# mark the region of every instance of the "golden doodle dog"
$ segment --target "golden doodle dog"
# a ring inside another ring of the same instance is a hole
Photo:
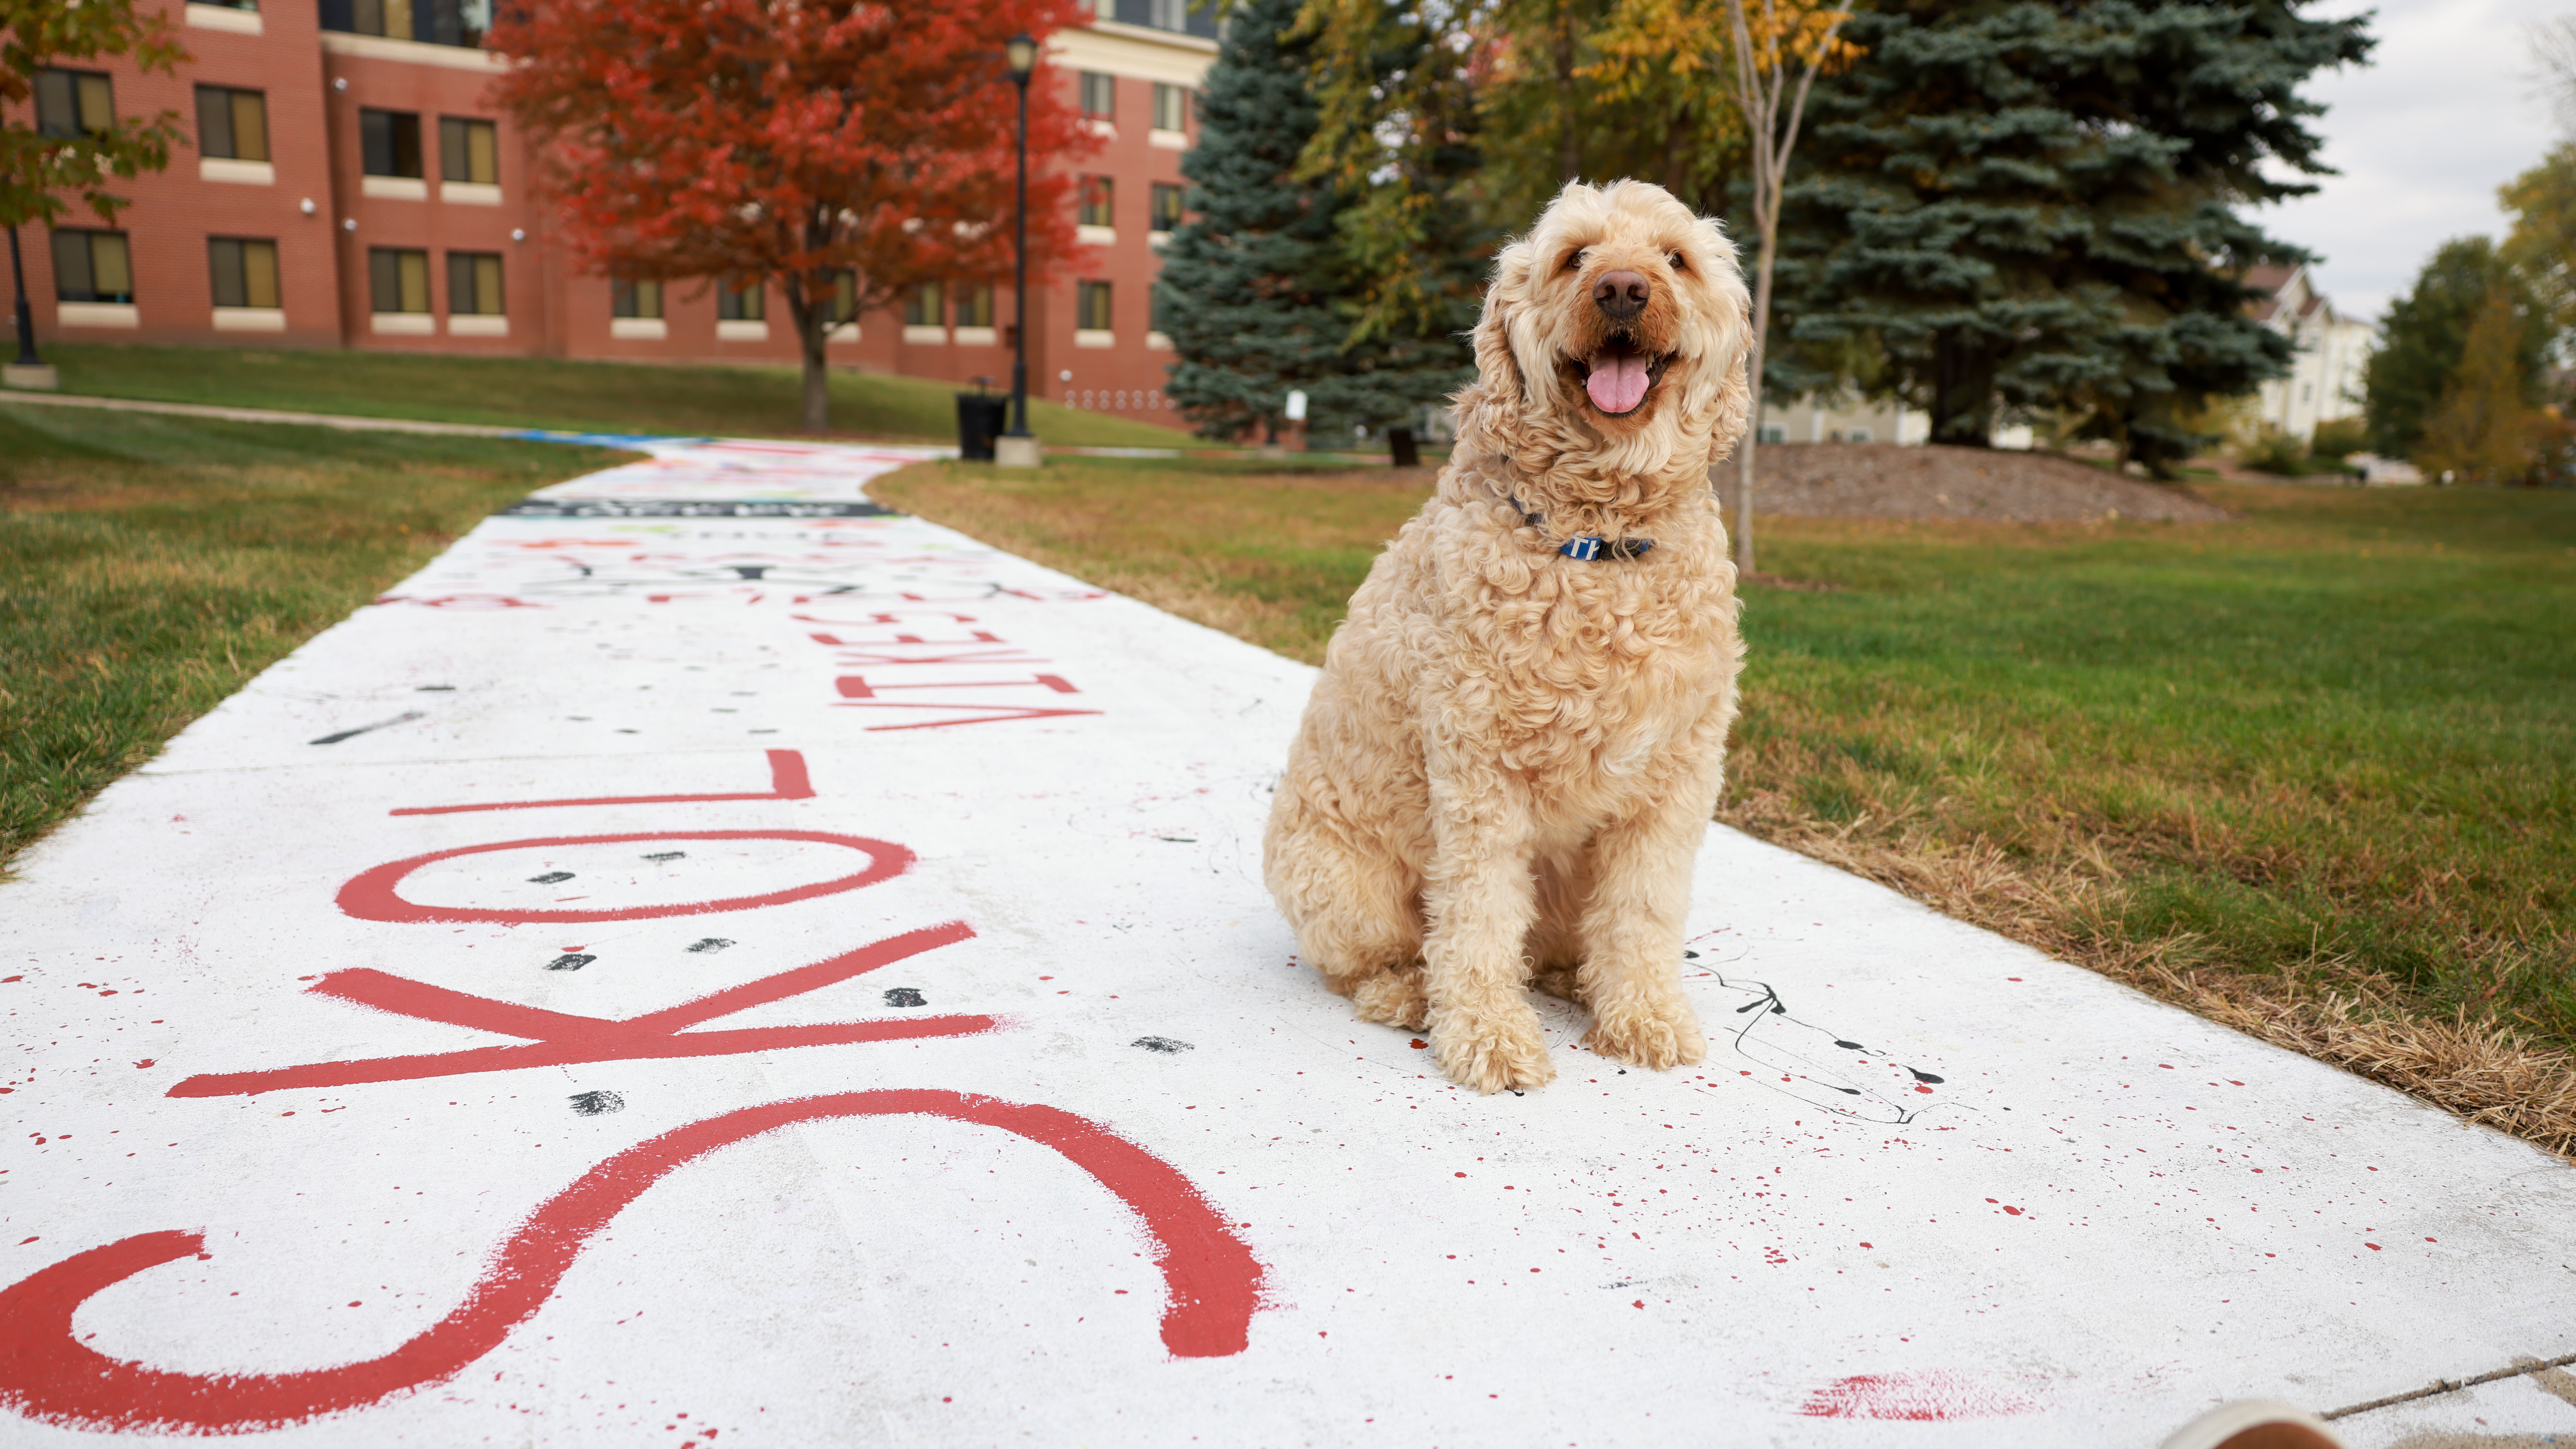
[[[1359,1019],[1427,1031],[1435,1062],[1451,1079],[1484,1092],[1540,1086],[1555,1075],[1525,988],[1531,984],[1589,1008],[1589,1049],[1652,1069],[1701,1061],[1707,1040],[1677,977],[1693,861],[1718,799],[1742,656],[1733,567],[1708,472],[1747,425],[1748,293],[1722,230],[1652,184],[1568,185],[1527,236],[1502,251],[1474,338],[1479,376],[1455,398],[1457,443],[1434,495],[1375,562],[1333,640],[1275,797],[1265,845],[1265,880],[1329,988],[1354,999]]]

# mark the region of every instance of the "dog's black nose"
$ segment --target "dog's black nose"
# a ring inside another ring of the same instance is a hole
[[[1631,320],[1644,310],[1651,297],[1651,286],[1640,273],[1622,270],[1604,274],[1595,284],[1593,294],[1596,304],[1611,318],[1621,321]]]

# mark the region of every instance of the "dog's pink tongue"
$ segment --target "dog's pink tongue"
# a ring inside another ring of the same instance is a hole
[[[1586,386],[1591,399],[1605,412],[1615,414],[1630,411],[1641,403],[1649,385],[1646,359],[1642,353],[1622,348],[1597,353],[1592,360]]]

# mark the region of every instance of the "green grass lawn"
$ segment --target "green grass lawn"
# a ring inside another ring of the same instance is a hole
[[[787,367],[649,365],[525,358],[482,358],[345,350],[247,350],[54,343],[45,352],[60,371],[64,391],[88,395],[333,414],[551,429],[749,436],[793,436],[800,407],[798,372]],[[857,437],[955,443],[954,384],[837,370],[830,375],[833,432]],[[1086,446],[1203,447],[1186,433],[1031,399],[1031,429],[1049,444]]]
[[[2226,524],[2029,525],[1764,519],[1764,570],[1803,586],[1750,588],[1743,620],[1751,650],[1725,819],[1872,874],[1983,923],[2188,999],[2211,979],[2265,1011],[2343,991],[2390,1003],[2416,1025],[2468,1015],[2550,1047],[2576,1046],[2576,493],[2499,490],[2352,490],[2200,484],[2195,490],[2241,515]],[[1312,662],[1373,555],[1427,492],[1429,476],[1090,461],[1020,478],[953,463],[908,469],[875,489],[899,505]],[[2566,1150],[2569,1120],[2506,1123]]]
[[[8,404],[0,398],[0,862],[79,808],[96,790],[150,758],[164,741],[274,661],[423,564],[480,518],[542,486],[626,455],[546,444],[233,423]]]

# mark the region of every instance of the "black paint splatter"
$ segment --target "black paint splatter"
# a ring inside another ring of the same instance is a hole
[[[362,734],[426,717],[420,711],[407,711],[389,719],[328,734],[310,741],[311,745],[328,745],[338,743]]]
[[[1162,1054],[1175,1054],[1194,1049],[1193,1044],[1159,1036],[1148,1036],[1137,1039],[1131,1045]]]
[[[612,1091],[599,1090],[575,1094],[569,1098],[575,1112],[580,1115],[594,1116],[622,1111],[625,1105],[622,1095]]]
[[[596,954],[568,953],[560,955],[548,963],[544,969],[552,971],[576,971],[598,959]]]
[[[529,879],[530,883],[543,884],[555,884],[575,878],[574,873],[563,871],[552,871]]]
[[[743,581],[761,581],[772,565],[731,565],[733,569]]]
[[[704,938],[686,948],[690,953],[709,953],[719,951],[735,944],[732,940],[720,938]]]
[[[668,851],[646,854],[641,858],[656,862],[665,862],[685,858],[685,852],[679,851]]]
[[[883,999],[887,1007],[904,1008],[920,1007],[927,1004],[921,991],[912,987],[897,987],[884,990]]]

